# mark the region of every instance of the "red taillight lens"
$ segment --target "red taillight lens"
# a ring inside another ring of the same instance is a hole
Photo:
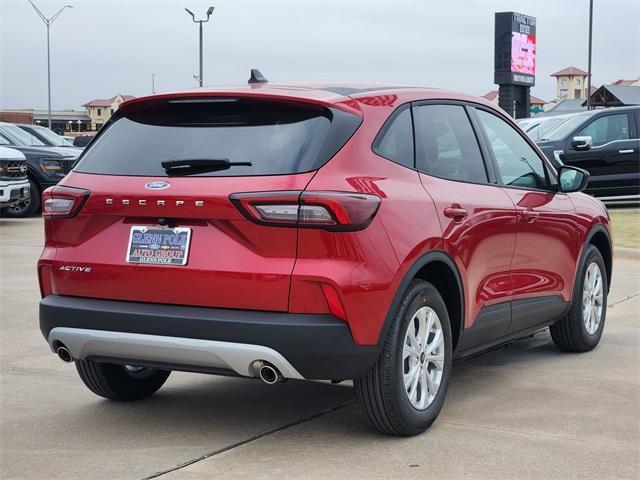
[[[380,198],[374,195],[351,192],[316,191],[281,191],[279,192],[256,192],[231,194],[230,199],[243,214],[250,220],[258,224],[276,226],[311,228],[320,228],[331,231],[356,231],[365,228],[373,219],[380,205]]]
[[[76,215],[88,198],[90,194],[89,190],[60,186],[54,186],[45,190],[42,195],[42,213],[45,218],[70,218]]]
[[[51,265],[45,264],[41,264],[38,269],[39,284],[40,288],[41,296],[43,298],[53,293],[53,282],[52,269]]]

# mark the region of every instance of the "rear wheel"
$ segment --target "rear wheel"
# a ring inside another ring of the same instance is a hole
[[[39,210],[41,194],[37,184],[33,180],[29,179],[30,197],[15,203],[3,209],[3,215],[10,218],[22,218],[29,217],[36,213]]]
[[[121,365],[95,362],[87,360],[76,360],[76,368],[85,385],[95,394],[108,399],[124,401],[146,398],[156,392],[165,382],[171,371],[127,365]]]
[[[572,352],[583,352],[591,350],[598,344],[601,338],[605,322],[607,302],[607,275],[604,261],[600,252],[595,246],[589,245],[584,257],[571,308],[567,315],[550,327],[550,332],[555,345],[562,350]]]
[[[428,282],[417,280],[412,282],[397,311],[381,354],[371,371],[364,377],[354,381],[356,395],[361,406],[372,425],[383,433],[406,436],[421,433],[435,421],[443,405],[448,385],[452,359],[452,343],[449,319],[445,303],[437,289]]]

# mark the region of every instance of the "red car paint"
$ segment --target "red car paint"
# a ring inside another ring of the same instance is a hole
[[[333,158],[316,171],[291,175],[171,178],[170,190],[146,190],[144,184],[167,177],[110,176],[71,172],[59,185],[89,190],[90,196],[73,218],[45,220],[46,244],[39,263],[42,296],[50,294],[158,303],[300,313],[332,313],[347,321],[356,345],[376,345],[393,300],[407,272],[422,255],[438,249],[451,257],[460,273],[464,294],[464,328],[471,328],[481,308],[505,301],[557,294],[566,302],[571,298],[578,261],[587,236],[598,223],[609,229],[606,212],[600,203],[581,193],[559,194],[460,182],[433,177],[391,162],[373,152],[371,145],[384,123],[398,106],[417,100],[451,100],[481,105],[515,126],[513,122],[489,102],[473,97],[440,90],[400,88],[343,95],[324,90],[325,86],[251,85],[159,95],[131,100],[120,106],[122,113],[155,101],[173,98],[234,97],[258,97],[331,106],[362,117],[363,123]],[[354,232],[258,225],[244,216],[229,199],[231,194],[274,191],[353,192],[378,196],[381,204],[370,225]],[[162,217],[171,216],[177,226],[189,226],[193,233],[187,267],[126,264],[124,255],[131,225],[153,225]],[[90,272],[60,269],[68,264],[91,268]],[[195,206],[196,201],[204,201],[204,207]],[[465,218],[455,216],[464,209]]]

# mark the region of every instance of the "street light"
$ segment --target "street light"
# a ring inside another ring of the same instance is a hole
[[[199,82],[199,86],[202,87],[203,85],[203,23],[207,23],[215,8],[210,6],[207,11],[207,15],[205,20],[196,20],[193,12],[187,8],[184,10],[189,14],[190,14],[194,23],[199,23],[199,74],[197,78]]]
[[[47,29],[47,69],[48,91],[48,127],[51,129],[52,124],[51,119],[51,86],[50,63],[50,26],[54,23],[55,19],[59,17],[65,8],[73,8],[73,5],[65,5],[56,13],[51,17],[47,19],[44,15],[33,2],[32,0],[29,0],[30,3],[45,24]]]

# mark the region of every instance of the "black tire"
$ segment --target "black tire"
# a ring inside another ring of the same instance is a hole
[[[30,198],[27,200],[15,203],[3,209],[3,215],[9,218],[25,218],[33,215],[39,211],[41,200],[41,193],[38,184],[31,179],[29,179],[30,193]]]
[[[355,393],[361,407],[371,424],[377,429],[385,434],[403,436],[415,435],[424,432],[436,420],[445,400],[452,363],[452,343],[450,321],[445,303],[437,289],[430,283],[420,280],[414,280],[404,295],[394,317],[380,356],[370,372],[362,378],[354,380]],[[419,410],[410,403],[403,379],[405,364],[402,357],[405,338],[409,322],[413,322],[415,313],[423,306],[427,306],[434,310],[440,320],[444,339],[444,366],[439,388],[432,402],[424,410]]]
[[[90,390],[97,395],[108,399],[121,401],[136,400],[148,397],[157,391],[165,383],[171,371],[146,368],[140,369],[140,371],[131,371],[122,365],[95,362],[87,360],[76,360],[76,367],[81,379]]]
[[[608,287],[607,273],[602,255],[595,246],[589,245],[585,251],[578,273],[573,294],[572,304],[568,313],[549,328],[553,341],[558,348],[567,352],[588,352],[597,346],[601,338],[606,318]],[[601,319],[597,330],[593,333],[589,332],[583,319],[584,285],[588,268],[593,263],[598,266],[602,277],[602,308]]]

